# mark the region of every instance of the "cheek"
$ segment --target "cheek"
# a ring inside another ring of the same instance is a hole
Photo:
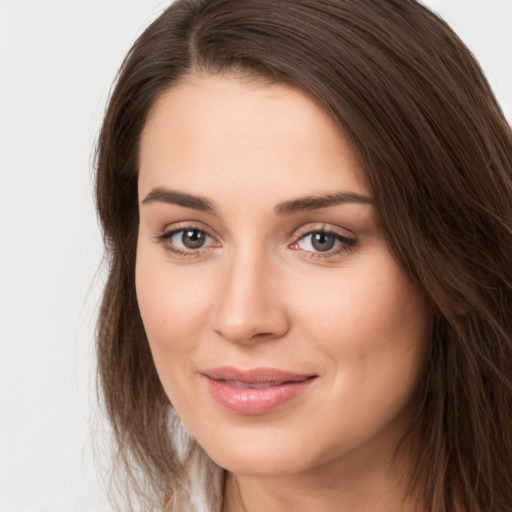
[[[343,379],[351,373],[350,383],[375,382],[378,386],[378,376],[385,381],[402,380],[405,386],[417,381],[425,360],[429,336],[429,316],[424,298],[409,279],[404,275],[390,256],[385,258],[381,256],[376,262],[368,261],[359,268],[346,269],[333,278],[315,286],[317,292],[313,294],[304,290],[305,295],[313,296],[316,300],[302,301],[303,306],[300,315],[303,320],[301,325],[305,331],[305,338],[316,340],[317,347],[322,348],[336,369],[336,378]]]
[[[198,334],[205,324],[208,299],[209,294],[193,274],[192,264],[189,271],[178,270],[161,258],[156,258],[151,248],[140,247],[138,251],[136,269],[136,286],[139,308],[156,369],[167,396],[182,418],[199,413],[194,410],[196,406],[190,382],[197,377],[192,364],[194,352],[198,349],[199,338]]]
[[[424,299],[393,261],[382,261],[378,264],[365,266],[366,272],[351,269],[338,279],[323,283],[323,292],[315,294],[321,300],[312,300],[302,311],[304,338],[314,341],[316,350],[320,350],[327,358],[324,368],[327,381],[326,403],[338,404],[326,412],[323,403],[318,403],[311,415],[318,417],[327,414],[328,420],[324,421],[323,435],[333,441],[328,447],[327,455],[343,449],[348,450],[390,427],[389,432],[400,431],[408,425],[415,406],[412,400],[423,375],[429,340],[429,316]],[[338,432],[344,432],[343,443],[337,443],[340,439]]]
[[[167,262],[162,262],[151,256],[151,248],[143,248],[138,249],[136,269],[136,284],[137,298],[141,315],[156,365],[160,365],[160,357],[170,362],[177,359],[164,357],[170,355],[184,354],[194,349],[194,339],[198,337],[193,335],[203,326],[208,300],[208,294],[194,276],[191,265],[189,272],[178,272]]]

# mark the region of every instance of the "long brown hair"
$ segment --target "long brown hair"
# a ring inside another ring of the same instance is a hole
[[[100,385],[117,444],[117,457],[133,473],[146,478],[160,508],[179,501],[184,488],[184,462],[177,456],[169,421],[173,410],[158,380],[137,306],[134,277],[138,222],[137,189],[139,138],[149,110],[160,95],[186,76],[195,73],[236,73],[298,87],[323,107],[349,136],[365,169],[391,250],[400,266],[425,292],[433,312],[433,333],[425,378],[419,391],[418,416],[413,427],[423,442],[410,478],[411,490],[419,487],[430,512],[505,512],[512,508],[512,133],[475,59],[446,23],[414,0],[178,0],[147,28],[133,46],[123,64],[105,116],[97,151],[96,199],[110,264],[97,332]]]

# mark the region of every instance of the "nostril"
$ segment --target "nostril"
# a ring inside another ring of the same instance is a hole
[[[257,341],[261,341],[273,339],[279,336],[278,334],[270,332],[257,333],[250,335],[244,337],[240,332],[240,334],[232,333],[224,333],[220,330],[216,329],[215,332],[217,335],[228,341],[233,342],[241,343],[246,342]]]
[[[264,332],[262,333],[258,333],[251,337],[253,338],[250,339],[258,338],[256,339],[274,338],[278,335],[275,334],[270,332]]]

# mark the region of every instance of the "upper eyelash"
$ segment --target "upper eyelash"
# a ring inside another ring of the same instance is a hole
[[[307,257],[318,259],[331,257],[340,253],[349,251],[357,247],[358,243],[358,239],[345,236],[333,230],[321,228],[309,229],[296,235],[295,241],[291,245],[297,244],[299,241],[307,236],[320,233],[325,235],[332,236],[343,243],[338,249],[323,252],[319,251],[308,251],[302,250],[302,252],[307,253]],[[176,234],[182,231],[189,230],[196,230],[215,240],[215,237],[208,233],[208,231],[192,225],[193,226],[185,226],[163,232],[156,236],[157,241],[162,244],[167,251],[180,256],[191,257],[196,257],[200,255],[202,247],[196,250],[183,250],[176,247],[164,244],[165,241],[171,238]]]
[[[358,244],[358,239],[347,237],[333,230],[321,229],[311,229],[299,235],[294,243],[296,245],[299,241],[307,236],[319,233],[325,235],[332,236],[343,243],[338,249],[324,252],[318,251],[302,251],[308,254],[308,257],[316,259],[331,257],[343,252],[347,252],[356,248]]]
[[[205,230],[195,226],[184,226],[178,228],[165,231],[156,236],[156,241],[162,244],[165,250],[172,253],[180,256],[191,257],[195,257],[199,256],[202,248],[195,250],[183,250],[171,245],[163,243],[170,239],[178,233],[183,231],[190,230],[198,231],[204,234],[214,240],[216,239]]]
[[[188,226],[190,227],[185,227],[163,232],[157,236],[157,239],[162,240],[168,239],[173,237],[176,234],[183,231],[190,231],[195,230],[193,231],[198,231],[209,236],[211,236],[204,230],[194,227]]]

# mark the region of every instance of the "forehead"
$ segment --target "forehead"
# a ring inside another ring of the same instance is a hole
[[[174,186],[194,186],[204,189],[197,192],[207,195],[208,188],[216,184],[228,184],[232,188],[241,183],[258,187],[286,187],[291,194],[296,187],[296,193],[301,194],[306,190],[324,192],[323,188],[349,188],[354,192],[363,193],[367,191],[364,172],[347,138],[329,115],[305,94],[294,88],[284,85],[264,83],[226,75],[191,77],[170,89],[160,96],[150,112],[141,137],[139,188],[162,185],[170,180]]]

